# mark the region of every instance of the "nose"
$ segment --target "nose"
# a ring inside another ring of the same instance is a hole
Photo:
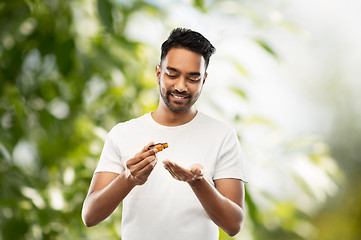
[[[187,91],[187,87],[185,78],[183,77],[179,77],[181,78],[178,78],[174,85],[175,90],[177,90],[179,92],[185,92]]]

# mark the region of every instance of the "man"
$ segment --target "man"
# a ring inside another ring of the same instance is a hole
[[[200,95],[207,76],[207,69],[210,57],[215,51],[213,45],[199,33],[186,29],[179,28],[172,31],[169,37],[162,45],[161,62],[155,69],[160,92],[159,106],[156,110],[140,117],[117,125],[109,132],[87,196],[82,211],[83,222],[88,226],[93,226],[104,220],[123,202],[122,227],[122,240],[162,239],[171,240],[214,240],[218,239],[218,226],[231,236],[237,234],[241,229],[244,218],[244,185],[245,179],[240,147],[234,130],[227,125],[211,118],[195,109],[193,105]],[[170,147],[160,152],[155,148],[149,149],[152,144],[166,142]]]

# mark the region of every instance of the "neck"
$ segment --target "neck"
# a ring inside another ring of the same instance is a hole
[[[171,110],[167,107],[163,107],[160,105],[155,111],[151,113],[152,116],[155,121],[160,124],[166,126],[177,126],[185,124],[189,122],[196,116],[197,112],[197,110],[193,107],[192,107],[186,111],[182,112],[175,112]]]

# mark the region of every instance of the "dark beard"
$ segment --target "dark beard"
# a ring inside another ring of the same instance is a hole
[[[188,94],[181,93],[177,91],[172,91],[174,92],[168,91],[164,94],[166,95],[162,94],[162,92],[160,89],[160,96],[162,97],[163,101],[166,105],[171,111],[179,113],[184,112],[190,109],[194,104],[197,99],[196,99],[193,101],[188,103],[185,107],[181,109],[175,108],[171,105],[169,97],[172,93],[176,93],[178,95],[185,95],[189,98],[193,97],[192,96]]]

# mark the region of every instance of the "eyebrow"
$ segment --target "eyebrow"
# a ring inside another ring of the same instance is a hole
[[[166,67],[167,69],[174,72],[181,73],[180,71],[175,68],[171,67]]]
[[[178,69],[171,67],[167,66],[169,67],[165,67],[170,71],[172,71],[180,74],[181,73]],[[187,73],[187,75],[198,76],[202,75],[198,72],[189,72],[191,73]]]

